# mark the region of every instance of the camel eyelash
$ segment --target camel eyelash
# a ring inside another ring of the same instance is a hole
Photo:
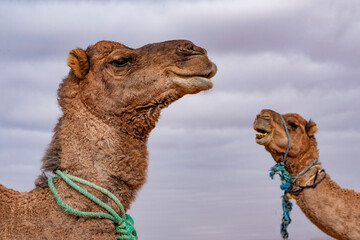
[[[294,130],[298,127],[298,126],[299,125],[294,122],[290,122],[288,123],[290,127]]]
[[[129,58],[121,58],[114,60],[110,62],[110,64],[116,67],[123,67],[128,65],[131,61],[131,59]]]

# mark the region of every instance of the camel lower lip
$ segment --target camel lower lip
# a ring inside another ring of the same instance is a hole
[[[204,83],[205,86],[206,84],[209,88],[209,89],[213,87],[213,83],[211,79],[209,78],[208,78],[201,76],[193,76],[188,78],[190,79],[188,80],[192,81],[196,81]]]
[[[185,90],[186,88],[189,93],[195,93],[197,92],[211,89],[213,87],[213,83],[211,79],[201,76],[179,76],[179,75],[173,79],[173,82],[180,86],[182,86]]]

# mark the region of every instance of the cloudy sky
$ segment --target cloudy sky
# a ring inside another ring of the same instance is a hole
[[[319,129],[317,136],[322,164],[332,178],[342,186],[360,191],[360,163],[358,157],[360,153],[360,50],[360,4],[358,0],[269,0],[259,1],[249,0],[227,1],[223,0],[203,1],[128,1],[43,1],[0,1],[0,183],[15,190],[28,191],[34,187],[33,181],[39,173],[40,160],[51,138],[54,125],[61,114],[56,101],[56,91],[60,82],[69,72],[66,61],[68,51],[75,47],[86,47],[100,40],[118,41],[134,48],[153,42],[175,39],[187,39],[208,50],[209,57],[218,65],[218,73],[214,79],[214,87],[211,91],[184,97],[162,112],[161,118],[149,139],[150,164],[148,181],[139,194],[130,211],[135,220],[141,240],[176,240],[191,239],[204,240],[227,239],[264,240],[280,239],[279,228],[282,212],[278,177],[272,181],[268,176],[268,170],[274,163],[269,154],[254,141],[255,135],[252,126],[254,116],[264,108],[270,108],[282,113],[295,112],[318,123]],[[308,221],[299,208],[295,207],[292,213],[293,221],[289,228],[291,239],[325,240],[329,238]]]

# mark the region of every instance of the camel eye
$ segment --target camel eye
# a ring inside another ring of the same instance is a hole
[[[293,122],[290,122],[288,123],[289,125],[292,129],[292,130],[296,130],[298,126],[297,123]]]
[[[117,59],[110,62],[113,66],[118,67],[123,67],[127,65],[128,65],[128,64],[130,61],[130,59],[122,58],[118,59]]]

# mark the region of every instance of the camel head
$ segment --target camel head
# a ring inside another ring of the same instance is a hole
[[[77,48],[70,51],[68,59],[68,65],[71,69],[69,76],[72,76],[77,84],[71,92],[75,94],[80,94],[82,100],[89,108],[99,110],[103,114],[120,115],[125,111],[168,103],[181,97],[186,94],[194,94],[204,90],[212,89],[213,84],[211,80],[217,70],[216,65],[208,59],[206,50],[195,45],[191,41],[181,40],[149,44],[136,49],[130,48],[117,42],[101,41],[84,50]],[[60,105],[62,98],[69,96],[69,90],[60,91]]]
[[[75,106],[73,99],[80,99],[91,113],[113,125],[127,125],[120,128],[127,128],[126,132],[135,131],[137,135],[146,135],[155,127],[155,123],[160,114],[160,110],[176,100],[187,94],[193,94],[212,88],[213,84],[211,80],[217,70],[217,66],[208,59],[206,50],[195,45],[191,42],[186,40],[175,40],[158,43],[149,44],[136,49],[130,48],[117,42],[101,41],[83,50],[77,47],[69,52],[68,65],[71,69],[69,75],[60,86],[59,93],[59,103],[65,114]]]
[[[260,112],[256,117],[253,126],[254,130],[257,132],[255,142],[261,145],[264,145],[266,150],[271,153],[276,162],[282,161],[287,148],[288,140],[284,126],[279,113],[266,109]],[[311,121],[307,121],[299,115],[295,113],[288,113],[282,115],[286,123],[288,129],[290,141],[290,146],[288,154],[288,157],[292,158],[296,158],[303,155],[310,147],[311,138],[314,139],[314,135],[318,129],[315,122]]]

